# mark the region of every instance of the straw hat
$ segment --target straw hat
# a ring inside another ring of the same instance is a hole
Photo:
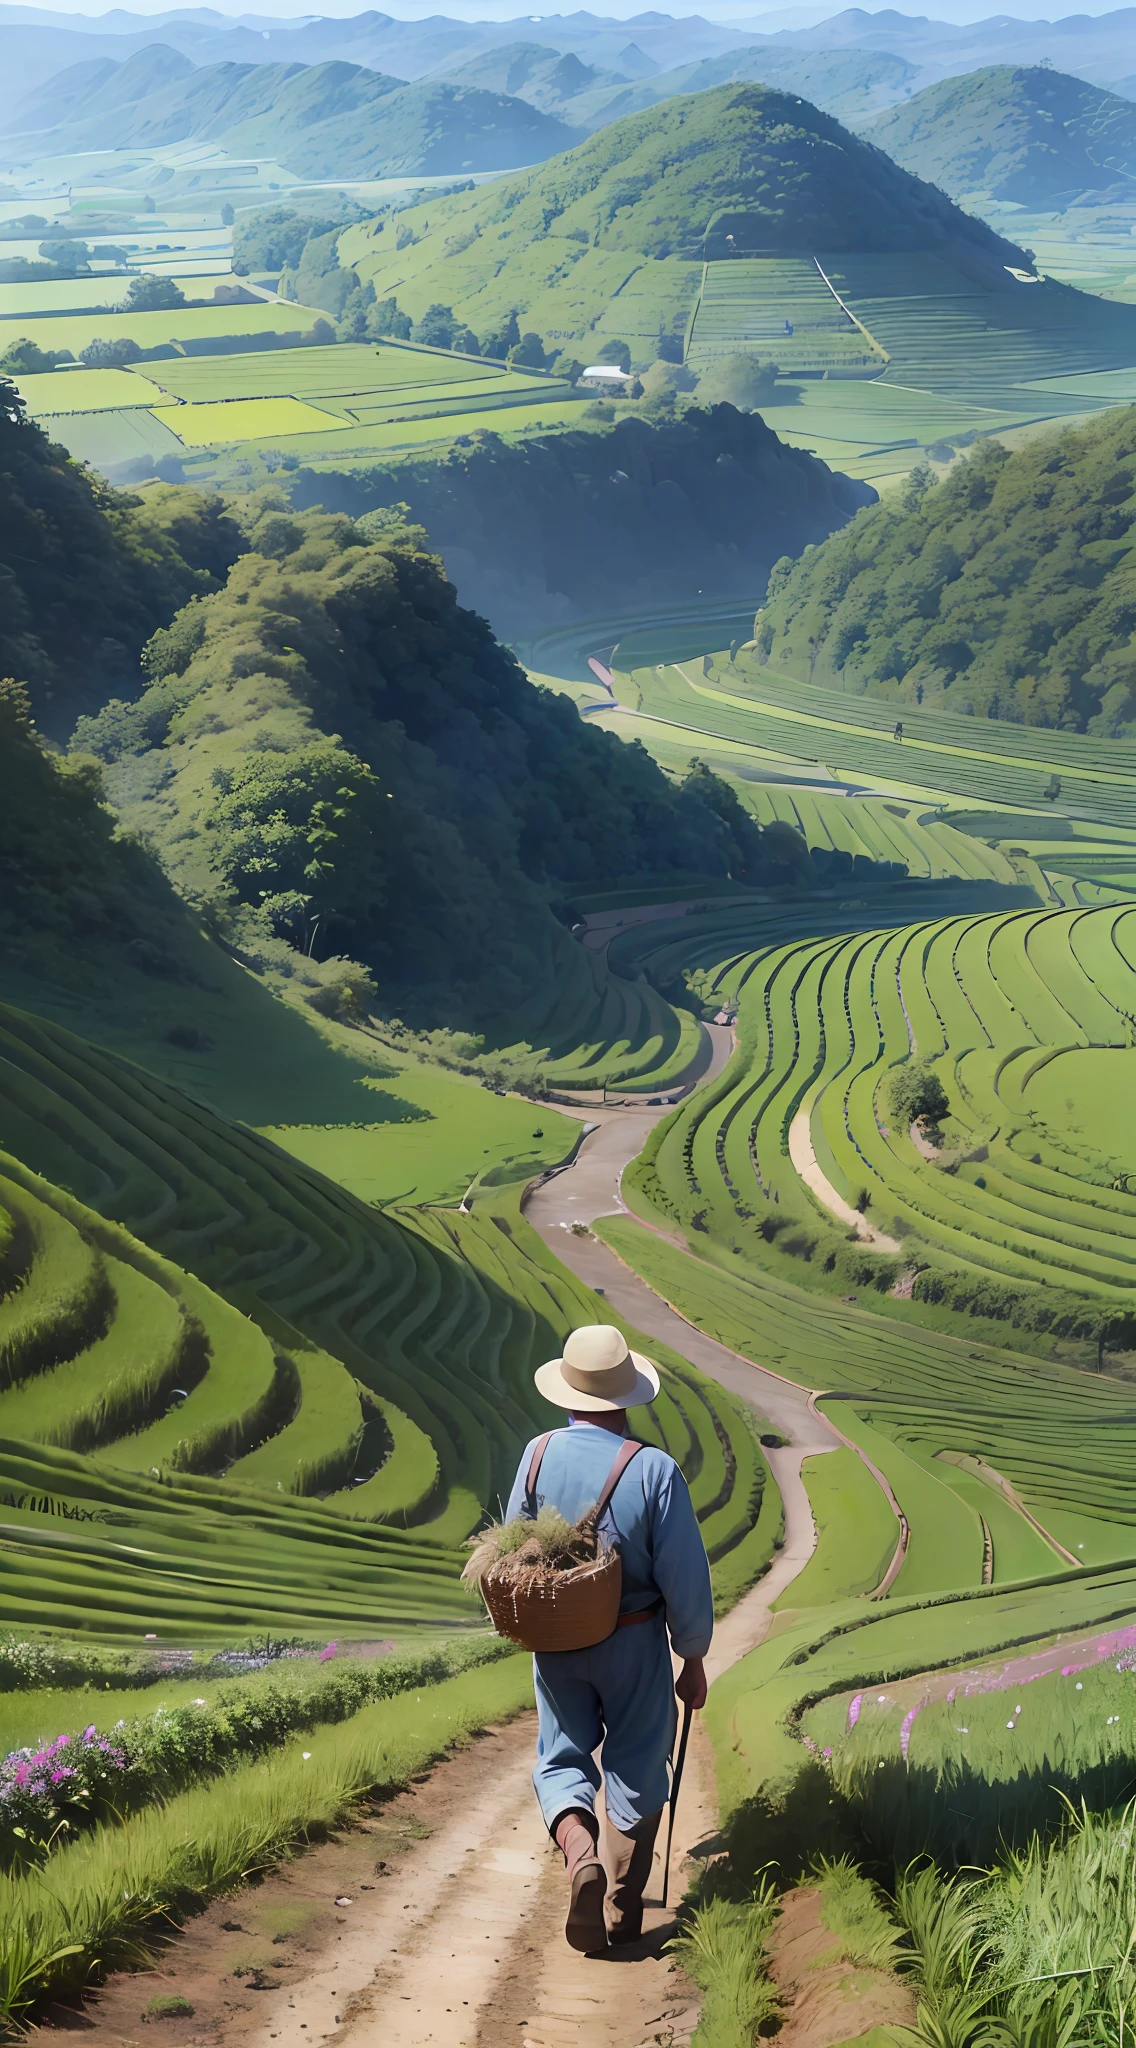
[[[659,1372],[647,1358],[630,1351],[622,1334],[611,1325],[593,1325],[574,1329],[565,1341],[563,1356],[543,1364],[535,1374],[536,1387],[551,1403],[578,1412],[610,1412],[652,1402],[659,1392]]]

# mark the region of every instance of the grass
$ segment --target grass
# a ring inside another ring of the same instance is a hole
[[[890,1287],[900,1269],[843,1249],[834,1227],[844,1217],[821,1187],[806,1187],[789,1152],[789,1128],[803,1115],[819,1168],[838,1201],[863,1209],[867,1221],[916,1263],[1036,1288],[1060,1285],[1090,1302],[1115,1301],[1136,1285],[1130,1230],[1125,1124],[1109,1115],[1103,1059],[1120,1075],[1130,1056],[1131,908],[1103,905],[1096,909],[1006,910],[804,940],[726,957],[698,979],[706,998],[738,1003],[740,1048],[725,1081],[701,1095],[654,1138],[627,1180],[670,1216],[697,1227],[740,1256],[760,1263],[782,1246],[807,1285]],[[889,1081],[912,1056],[935,1062],[952,1108],[931,1158],[889,1118]],[[1092,1076],[1076,1098],[1044,1075],[1084,1060]],[[659,959],[671,935],[656,925],[646,941]]]
[[[1132,772],[1131,749],[1117,742],[903,707],[791,680],[766,669],[744,649],[734,664],[719,654],[705,676],[672,654],[666,666],[623,667],[638,654],[634,641],[619,654],[623,695],[631,691],[647,714],[793,760],[805,757],[824,762],[832,773],[870,785],[895,781],[922,786],[929,794],[1046,812],[1044,793],[1054,773],[1062,780],[1061,813],[1111,826],[1130,825],[1125,795]],[[898,745],[891,736],[896,720],[902,713],[904,737]]]
[[[775,361],[785,376],[802,373],[827,375],[878,374],[887,359],[835,300],[815,260],[805,256],[720,261],[707,264],[687,347],[687,360],[699,372],[719,359],[741,351]]]
[[[332,1178],[367,1203],[413,1200],[416,1204],[459,1202],[478,1175],[508,1166],[534,1174],[568,1157],[579,1139],[579,1123],[546,1104],[496,1096],[475,1080],[448,1074],[434,1066],[410,1064],[398,1074],[398,1098],[415,1112],[402,1122],[390,1120],[366,1126],[367,1097],[360,1102],[360,1128],[312,1125],[308,1127],[270,1126],[263,1133],[293,1156]],[[384,1094],[380,1083],[369,1093]]]
[[[35,319],[35,338],[40,348],[71,352],[76,358],[91,341],[130,338],[143,350],[164,347],[175,340],[183,345],[218,340],[234,334],[283,335],[309,331],[320,312],[291,302],[276,301],[233,307],[178,308],[165,312],[109,312],[97,309],[89,313],[49,315]]]
[[[802,1470],[817,1530],[817,1546],[804,1568],[774,1605],[790,1610],[821,1606],[872,1590],[879,1583],[894,1552],[899,1533],[898,1525],[878,1484],[854,1451],[841,1449],[805,1460]]]
[[[223,403],[196,403],[173,407],[155,407],[155,416],[188,447],[201,447],[232,440],[277,439],[293,435],[327,431],[333,427],[333,417],[316,406],[292,397],[233,400]]]
[[[766,1943],[777,1914],[778,1900],[769,1880],[759,1883],[752,1898],[739,1903],[716,1898],[697,1910],[668,1948],[681,1967],[706,1995],[693,2040],[697,2048],[750,2048],[759,2028],[777,2015],[780,2001],[767,1972]]]
[[[978,1514],[971,1500],[951,1493],[952,1470],[935,1453],[971,1449],[1010,1481],[1044,1526],[1061,1513],[1061,1542],[1076,1555],[1081,1544],[1087,1555],[1136,1556],[1136,1539],[1128,1509],[1129,1397],[1115,1385],[1048,1363],[882,1318],[856,1305],[827,1301],[769,1275],[749,1274],[680,1253],[629,1219],[602,1219],[597,1233],[693,1322],[723,1343],[805,1386],[839,1388],[845,1397],[830,1407],[836,1421],[884,1467],[912,1525],[912,1550],[891,1597],[953,1585],[980,1584],[983,1550]],[[1035,1550],[1028,1540],[1029,1524],[997,1524],[995,1534],[1020,1546],[1009,1562],[1061,1568],[1049,1546]],[[860,1545],[858,1496],[833,1496],[830,1556],[839,1548],[841,1520],[847,1544]],[[840,1453],[819,1459],[815,1470],[822,1478]]]
[[[107,464],[128,459],[151,439],[155,456],[179,445],[192,451],[248,442],[311,454],[305,439],[316,432],[329,437],[318,452],[334,456],[449,439],[463,420],[496,432],[569,424],[578,418],[577,402],[567,384],[491,362],[393,343],[296,346],[318,315],[289,301],[141,316],[91,311],[85,340],[128,335],[145,347],[162,346],[176,335],[176,352],[127,370],[77,370],[33,375],[17,380],[32,416],[57,420],[54,430],[76,454]],[[287,334],[292,345],[244,353],[210,352],[205,345],[222,335]],[[35,325],[40,343],[79,352],[71,324],[41,315]]]
[[[161,390],[156,382],[126,369],[76,369],[71,371],[46,372],[19,378],[19,388],[30,415],[36,419],[151,405],[161,402]]]
[[[54,1857],[50,1891],[34,1877],[0,1879],[0,2019],[17,2023],[34,1999],[79,1988],[98,1970],[137,1963],[170,1921],[244,1881],[249,1875],[335,1825],[366,1792],[390,1792],[478,1728],[521,1711],[532,1702],[530,1660],[519,1656],[363,1710],[331,1732],[294,1739],[268,1761],[236,1768],[212,1785],[188,1791],[117,1826],[101,1828]]]

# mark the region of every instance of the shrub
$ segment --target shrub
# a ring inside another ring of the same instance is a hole
[[[186,303],[184,294],[173,279],[147,273],[143,273],[131,279],[123,303],[125,310],[132,312],[165,311],[183,307]]]
[[[892,1117],[905,1128],[918,1119],[925,1118],[933,1124],[949,1114],[949,1100],[940,1078],[926,1062],[909,1061],[895,1070],[888,1084],[888,1106]]]

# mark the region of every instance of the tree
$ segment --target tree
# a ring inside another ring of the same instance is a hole
[[[925,1119],[933,1125],[949,1114],[950,1104],[940,1076],[925,1062],[909,1060],[892,1074],[888,1087],[888,1103],[891,1116],[905,1129],[918,1119]]]
[[[472,356],[481,356],[481,345],[474,331],[468,326],[457,328],[451,345],[455,352],[461,353]]]
[[[545,367],[548,360],[540,336],[532,331],[524,333],[521,338],[508,352],[507,361],[510,367],[541,369]]]
[[[721,359],[699,375],[698,383],[699,402],[703,404],[728,403],[743,411],[751,411],[772,400],[778,371],[777,364],[746,353],[736,353]]]
[[[86,241],[71,238],[46,240],[40,243],[38,254],[46,260],[67,269],[77,270],[88,266],[90,251]]]
[[[235,222],[235,209],[231,202],[225,202],[221,209],[220,217],[222,225],[232,227]]]
[[[699,384],[699,377],[687,366],[660,358],[644,372],[642,380],[644,396],[651,399],[677,393],[692,393]]]
[[[185,305],[185,298],[180,288],[172,278],[161,277],[148,273],[141,273],[131,279],[123,303],[124,309],[131,312],[142,312],[174,310]]]
[[[627,342],[614,338],[609,338],[602,343],[595,358],[596,364],[609,364],[617,366],[626,373],[630,372],[631,364],[631,351]]]
[[[142,351],[138,343],[130,337],[122,336],[111,340],[98,337],[81,349],[79,359],[85,366],[93,368],[120,368],[142,359]]]
[[[45,351],[27,337],[21,337],[8,346],[0,357],[0,374],[16,377],[44,373],[54,370],[59,360],[71,359],[65,351]]]
[[[412,330],[412,339],[419,344],[446,349],[451,348],[458,325],[451,307],[435,302],[429,306],[419,320],[415,321]]]
[[[489,334],[482,339],[481,351],[484,356],[497,360],[506,361],[510,349],[519,343],[521,336],[516,311],[512,309],[503,328]]]
[[[569,351],[564,351],[555,357],[552,366],[554,374],[566,380],[574,387],[578,384],[585,365]]]
[[[326,956],[331,932],[361,920],[371,925],[384,905],[383,856],[394,828],[388,795],[365,763],[332,740],[321,739],[290,751],[254,757],[236,768],[206,821],[214,842],[214,864],[244,902],[258,907],[276,929],[306,954]]]
[[[401,340],[410,340],[412,328],[410,316],[399,308],[396,297],[391,296],[379,302],[367,312],[366,329],[370,339],[390,338]]]

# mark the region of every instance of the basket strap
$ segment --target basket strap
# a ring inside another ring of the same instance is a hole
[[[525,1488],[526,1501],[531,1504],[533,1500],[540,1468],[545,1452],[552,1437],[560,1432],[554,1431],[547,1431],[536,1441],[528,1470]]]
[[[595,1505],[587,1519],[598,1525],[609,1505],[619,1481],[627,1467],[644,1447],[642,1443],[629,1439],[622,1444]]]

